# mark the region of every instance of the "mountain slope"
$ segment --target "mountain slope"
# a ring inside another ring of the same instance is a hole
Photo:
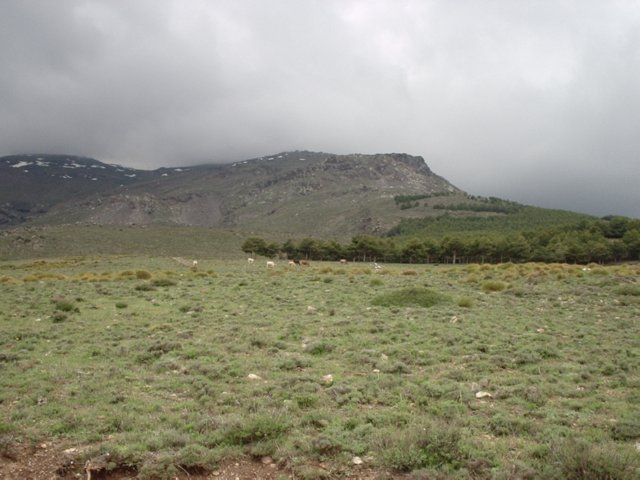
[[[141,181],[153,176],[155,172],[147,172],[114,165],[109,165],[90,158],[67,155],[58,155],[39,154],[35,155],[13,155],[0,158],[0,224],[20,223],[47,212],[54,206],[66,201],[85,197],[100,192],[110,192]]]
[[[400,218],[414,218],[425,214],[413,209],[400,210],[393,198],[399,195],[420,195],[443,194],[463,197],[464,193],[431,171],[422,158],[403,154],[355,155],[338,155],[314,152],[284,152],[279,154],[225,165],[204,165],[191,167],[145,171],[104,164],[89,158],[44,155],[0,157],[0,222],[7,224],[28,223],[167,224],[238,228],[246,230],[289,232],[308,235],[345,237],[357,233],[382,233],[396,224]]]

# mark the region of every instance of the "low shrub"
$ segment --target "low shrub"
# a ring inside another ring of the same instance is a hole
[[[482,285],[482,290],[486,292],[496,292],[504,290],[507,286],[508,285],[504,282],[496,280],[488,280],[490,281],[485,281]]]
[[[551,460],[554,466],[561,472],[562,478],[569,480],[598,480],[605,479],[628,480],[637,479],[640,468],[640,455],[631,447],[613,443],[593,444],[581,439],[570,439],[556,445],[550,450]]]
[[[0,433],[0,456],[9,460],[15,461],[18,457],[17,446],[14,438],[12,434],[6,433]]]
[[[631,417],[629,418],[624,418],[611,427],[611,435],[614,440],[622,441],[626,441],[640,439],[640,417]]]
[[[372,301],[373,305],[388,307],[404,307],[408,306],[429,307],[448,300],[448,297],[439,293],[423,287],[412,287],[394,291],[376,296]]]
[[[617,287],[613,292],[619,295],[632,296],[640,296],[640,285],[636,285],[626,284],[628,285],[624,285]]]
[[[306,345],[304,349],[306,352],[314,355],[318,355],[326,353],[331,352],[335,349],[335,345],[332,344],[324,340],[313,342]]]
[[[60,323],[68,319],[68,316],[65,314],[60,312],[56,312],[52,317],[52,322],[55,323]]]
[[[58,300],[54,300],[54,303],[55,309],[64,312],[70,312],[74,311],[75,306],[72,302],[65,300],[60,299]]]
[[[463,297],[458,300],[458,306],[461,307],[466,308],[470,308],[473,304],[473,300],[469,297]]]
[[[255,442],[278,437],[285,433],[290,427],[285,418],[279,415],[265,414],[256,414],[236,424],[228,426],[224,434],[224,442],[233,445],[246,445]]]
[[[400,472],[409,472],[426,468],[444,468],[456,470],[461,469],[468,456],[462,451],[460,443],[461,437],[459,430],[449,425],[439,422],[432,422],[420,425],[416,425],[404,431],[394,431],[378,439],[377,447],[384,466]]]

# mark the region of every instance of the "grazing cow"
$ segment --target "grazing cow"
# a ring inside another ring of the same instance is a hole
[[[195,272],[198,268],[198,262],[197,260],[193,260],[191,270]]]
[[[375,270],[378,271],[382,269],[382,267],[378,264],[376,262],[372,262],[374,263],[372,264]]]
[[[275,266],[275,262],[271,261],[267,261],[266,264],[267,268],[274,268]]]
[[[296,266],[296,262],[293,260],[289,260],[288,262],[288,266],[294,266],[294,267]]]
[[[254,258],[249,258],[247,259],[248,263],[249,264],[253,264],[254,262]]]
[[[310,262],[309,262],[305,260],[301,260],[300,263],[301,266],[310,266]]]
[[[340,259],[340,264],[346,264],[349,262],[345,259]]]

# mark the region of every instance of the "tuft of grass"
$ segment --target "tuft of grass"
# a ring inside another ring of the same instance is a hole
[[[228,426],[223,435],[223,443],[234,445],[245,445],[268,439],[277,438],[284,434],[291,426],[284,416],[265,413],[260,414],[255,414],[235,424]]]
[[[613,443],[593,444],[581,439],[569,439],[555,446],[551,450],[552,461],[555,467],[560,471],[562,478],[569,480],[600,480],[604,479],[631,480],[637,479],[640,471],[640,455],[630,447]]]
[[[469,308],[473,306],[473,299],[469,297],[461,297],[458,301],[458,306],[461,307],[465,308]]]
[[[63,322],[68,319],[68,317],[65,313],[57,312],[52,317],[52,322],[55,323],[59,323]]]
[[[640,296],[640,285],[625,284],[614,289],[614,293],[619,295],[630,296]]]
[[[640,439],[640,417],[629,417],[621,420],[611,427],[611,435],[614,440],[623,441],[635,440]]]
[[[170,279],[156,279],[152,281],[152,286],[160,287],[175,286],[176,282]]]
[[[75,305],[70,301],[62,299],[58,299],[53,301],[54,303],[55,309],[64,312],[70,312],[74,311],[75,307]]]
[[[151,278],[152,277],[151,273],[145,270],[137,270],[135,273],[135,275],[137,279],[146,280]]]
[[[373,305],[388,307],[407,307],[411,306],[426,307],[430,307],[448,300],[447,296],[423,287],[411,287],[394,291],[376,296],[372,301]]]
[[[504,290],[507,286],[505,282],[497,280],[488,280],[490,281],[485,281],[482,285],[482,290],[486,292],[496,292]]]
[[[325,340],[319,340],[321,341],[311,342],[305,346],[305,351],[313,355],[319,355],[331,352],[335,349],[335,345]]]
[[[0,457],[6,458],[6,459],[14,461],[18,458],[17,447],[15,439],[12,434],[0,434]]]
[[[459,430],[452,426],[435,421],[429,423],[421,424],[408,428],[405,432],[393,431],[383,437],[379,438],[377,442],[377,447],[383,466],[401,472],[409,472],[426,468],[445,468],[453,470],[459,470],[467,460],[467,456],[460,445],[462,436]]]

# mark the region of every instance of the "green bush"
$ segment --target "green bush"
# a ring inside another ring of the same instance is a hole
[[[152,275],[151,274],[151,273],[145,270],[139,270],[137,271],[136,271],[135,275],[137,279],[150,279]]]
[[[458,300],[458,306],[465,308],[470,308],[473,304],[473,300],[469,297],[463,297]]]
[[[640,471],[640,455],[631,447],[614,443],[592,444],[580,439],[570,439],[554,446],[551,450],[551,462],[561,473],[563,479],[570,480],[636,480]]]
[[[326,353],[331,352],[335,349],[335,346],[327,341],[323,340],[306,344],[305,351],[314,355],[318,355]]]
[[[640,439],[640,417],[636,417],[624,418],[611,427],[611,435],[614,440],[624,441]]]
[[[73,311],[75,307],[73,303],[69,301],[65,300],[56,300],[54,301],[55,309],[58,310],[65,312],[71,312]]]
[[[263,440],[278,437],[285,433],[290,427],[285,418],[279,415],[265,414],[256,414],[247,418],[243,421],[229,427],[224,433],[224,441],[229,444],[236,445],[244,445]]]
[[[65,314],[60,312],[56,312],[52,317],[52,322],[55,323],[60,323],[68,319],[68,316]]]
[[[411,287],[376,296],[372,301],[373,305],[388,307],[405,307],[410,306],[429,307],[448,300],[448,297],[423,287]]]
[[[404,431],[393,431],[378,440],[379,455],[384,466],[397,471],[406,472],[427,468],[441,468],[457,470],[461,468],[467,459],[467,455],[463,451],[460,444],[461,436],[460,431],[453,426],[438,422],[425,423],[427,424],[416,425]]]
[[[0,456],[9,460],[17,460],[18,455],[16,442],[12,434],[6,433],[0,433]]]
[[[482,290],[486,292],[495,292],[504,290],[507,286],[508,285],[504,282],[495,280],[489,280],[491,281],[487,281],[482,284]]]
[[[640,285],[631,285],[627,284],[629,285],[624,285],[617,287],[614,291],[615,293],[619,295],[632,296],[640,296]]]

